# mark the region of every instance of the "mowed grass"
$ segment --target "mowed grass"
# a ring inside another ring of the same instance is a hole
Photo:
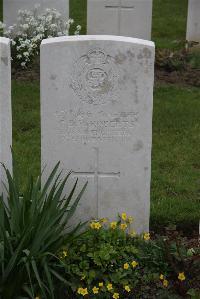
[[[153,5],[152,28],[152,40],[156,42],[156,48],[170,48],[175,49],[179,48],[184,45],[186,34],[187,10],[188,0],[153,0]],[[74,31],[75,25],[80,24],[82,27],[81,34],[86,34],[87,18],[87,0],[70,0],[70,16],[75,20],[75,24],[70,32],[73,33]],[[0,0],[0,21],[2,18],[2,6],[3,0]]]
[[[188,4],[188,0],[153,0],[152,30],[152,40],[155,41],[157,48],[166,48],[177,49],[183,46],[185,42],[186,34],[187,12]],[[70,11],[71,16],[76,22],[76,24],[81,24],[82,28],[81,34],[85,34],[87,25],[87,0],[70,0]]]
[[[153,5],[152,28],[152,39],[155,43],[157,48],[166,48],[177,49],[183,46],[185,42],[186,38],[187,15],[188,5],[188,0],[153,0]]]
[[[153,137],[152,170],[151,209],[151,227],[157,230],[169,224],[176,224],[180,227],[191,229],[198,226],[200,203],[200,160],[199,162],[200,151],[199,147],[200,141],[200,124],[199,120],[200,110],[200,90],[195,88],[184,88],[169,86],[162,86],[155,89],[154,102]],[[28,83],[17,82],[13,81],[13,117],[14,139],[14,149],[20,168],[20,175],[23,185],[29,173],[35,176],[40,172],[40,123],[39,100],[39,86],[38,82]]]

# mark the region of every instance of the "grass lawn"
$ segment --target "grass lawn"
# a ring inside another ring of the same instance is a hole
[[[188,0],[153,0],[153,17],[152,36],[152,40],[156,42],[157,48],[178,48],[184,44],[186,33],[187,10],[187,6]],[[75,20],[76,24],[82,24],[82,29],[81,33],[84,34],[86,33],[87,6],[87,0],[70,0],[70,13],[71,17]],[[0,21],[2,18],[2,4],[3,0],[0,0]]]
[[[169,223],[175,223],[191,228],[198,224],[200,203],[199,205],[200,193],[199,183],[200,169],[199,155],[200,133],[200,125],[199,121],[200,107],[200,90],[195,88],[184,88],[169,86],[162,86],[155,89],[154,106],[153,137],[152,174],[151,209],[151,223],[154,228],[163,226]],[[20,166],[20,175],[23,182],[26,178],[28,173],[32,173],[34,176],[40,172],[40,128],[39,97],[39,84],[36,82],[31,83],[13,82],[13,117],[14,139],[14,150]]]

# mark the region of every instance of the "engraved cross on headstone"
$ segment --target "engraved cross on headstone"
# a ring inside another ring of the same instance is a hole
[[[121,14],[123,10],[131,10],[135,8],[135,7],[132,2],[132,0],[106,0],[105,8],[108,9],[117,9],[118,13],[118,32],[120,35],[121,31]]]
[[[75,177],[94,177],[95,193],[95,195],[97,203],[97,216],[100,216],[98,215],[99,207],[99,178],[119,178],[120,176],[120,172],[103,172],[99,171],[99,149],[95,147],[94,149],[95,153],[95,160],[94,171],[92,172],[74,172],[71,174]]]

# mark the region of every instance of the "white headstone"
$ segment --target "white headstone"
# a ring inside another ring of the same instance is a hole
[[[12,144],[12,127],[11,104],[11,64],[10,47],[10,43],[9,39],[0,37],[0,162],[4,162],[7,168],[12,169],[12,165],[11,152],[10,148]],[[2,186],[2,181],[4,181],[4,172],[2,167],[0,167],[0,195],[3,189]]]
[[[77,219],[86,220],[93,218],[107,217],[112,220],[117,214],[124,211],[135,218],[137,232],[148,230],[149,222],[152,127],[153,88],[154,74],[154,46],[152,42],[131,38],[111,36],[80,36],[78,37],[67,37],[44,40],[41,47],[41,113],[42,149],[42,167],[47,165],[47,174],[60,159],[62,169],[73,170],[71,181],[78,177],[80,185],[88,180],[88,186],[77,211]]]
[[[87,34],[107,34],[134,37],[149,40],[151,40],[152,11],[152,0],[88,0],[87,11]]]
[[[188,11],[187,28],[187,32],[186,39],[189,41],[193,41],[200,42],[200,0],[189,0],[188,5]]]
[[[62,15],[62,16],[68,19],[69,15],[69,0],[3,0],[3,20],[6,25],[12,25],[17,22],[18,11],[21,10],[33,10],[36,5],[40,5],[39,12],[43,12],[46,8],[57,9]]]

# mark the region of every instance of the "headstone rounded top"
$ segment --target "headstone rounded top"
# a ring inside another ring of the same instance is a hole
[[[10,44],[10,39],[4,37],[0,37],[0,43],[8,45]]]
[[[94,40],[101,41],[109,41],[126,42],[130,43],[135,44],[152,47],[155,47],[155,43],[151,41],[147,40],[129,37],[120,36],[110,35],[81,35],[77,36],[65,36],[52,38],[44,39],[42,42],[42,46],[46,44],[56,43],[74,41],[96,41]]]

